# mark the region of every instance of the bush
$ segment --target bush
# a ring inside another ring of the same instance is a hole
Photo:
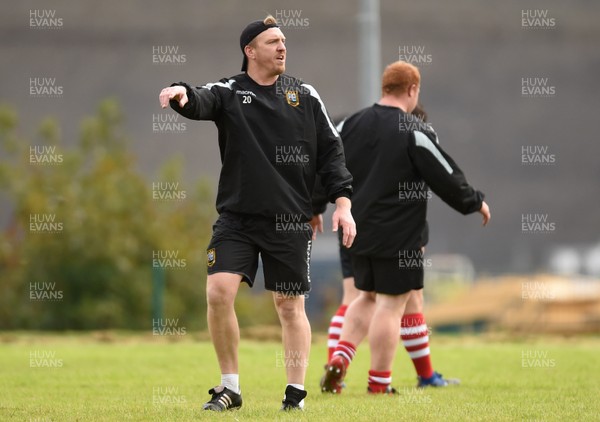
[[[69,329],[91,329],[120,328],[139,329],[152,327],[152,277],[165,275],[164,318],[179,318],[178,325],[192,329],[205,327],[205,250],[215,216],[212,194],[206,183],[198,183],[182,201],[156,202],[151,186],[135,168],[135,159],[127,149],[127,140],[121,131],[122,115],[116,101],[106,100],[100,104],[97,114],[82,123],[79,144],[73,148],[61,148],[60,128],[52,119],[43,120],[39,127],[40,142],[31,150],[32,143],[18,136],[17,114],[8,106],[0,107],[0,191],[6,195],[1,202],[10,204],[8,228],[0,235],[0,277],[3,293],[0,297],[0,328]],[[153,268],[153,255],[158,251],[166,251],[186,265],[181,268]],[[181,162],[173,158],[161,169],[160,180],[166,183],[181,180]]]

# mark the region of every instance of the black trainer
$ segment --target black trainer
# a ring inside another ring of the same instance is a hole
[[[212,395],[212,399],[203,405],[203,410],[222,411],[226,410],[237,409],[242,406],[242,398],[241,393],[239,394],[235,393],[229,389],[221,385],[219,385],[209,390],[208,393]]]
[[[290,385],[286,387],[284,398],[282,404],[281,410],[285,410],[285,411],[294,409],[298,409],[302,410],[300,403],[307,395],[306,391],[298,389]]]

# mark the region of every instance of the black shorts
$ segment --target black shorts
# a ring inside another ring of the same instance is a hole
[[[276,218],[270,219],[265,217],[228,213],[221,214],[213,227],[213,235],[207,250],[207,274],[223,272],[234,273],[242,276],[242,280],[252,287],[257,270],[259,253],[262,260],[266,290],[298,294],[310,292],[310,274],[309,269],[312,240],[312,229],[309,223],[287,218]]]
[[[343,278],[349,278],[354,277],[354,273],[352,267],[351,255],[349,249],[342,245],[341,240],[339,243],[339,251],[341,267]]]
[[[360,290],[365,291],[393,295],[400,295],[408,292],[412,290],[418,290],[423,288],[424,273],[422,255],[420,261],[418,257],[418,251],[415,251],[415,258],[410,260],[405,258],[378,258],[352,254],[352,266],[355,278],[355,287]]]

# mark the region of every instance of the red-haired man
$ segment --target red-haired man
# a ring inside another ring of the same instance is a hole
[[[354,176],[353,212],[359,232],[350,251],[356,286],[360,293],[347,309],[340,339],[327,366],[321,385],[323,391],[340,393],[346,371],[356,352],[356,348],[368,333],[371,352],[371,366],[368,379],[368,393],[391,393],[391,368],[399,340],[403,316],[412,294],[423,289],[423,251],[426,220],[428,187],[450,206],[463,214],[482,213],[484,226],[490,219],[489,207],[483,200],[483,194],[470,186],[458,166],[439,146],[436,133],[427,125],[412,125],[409,115],[418,104],[420,88],[420,74],[417,68],[409,63],[398,61],[388,66],[384,71],[382,83],[382,96],[379,102],[354,114],[341,124],[341,132],[348,168]],[[425,354],[427,330],[422,317],[417,315],[402,336],[404,344]],[[440,375],[434,372],[430,375],[431,383]]]

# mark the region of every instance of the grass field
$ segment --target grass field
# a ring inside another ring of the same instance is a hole
[[[201,405],[208,398],[207,390],[218,383],[219,373],[211,344],[188,335],[181,341],[132,335],[115,334],[99,340],[92,335],[56,335],[0,334],[0,364],[1,370],[0,421],[189,421],[193,420],[286,421],[416,421],[433,420],[456,421],[479,420],[577,421],[600,420],[600,338],[543,339],[515,341],[479,337],[432,337],[434,366],[445,375],[461,378],[463,384],[454,388],[415,390],[415,373],[405,351],[399,350],[393,371],[393,385],[401,391],[399,396],[372,397],[365,394],[369,355],[366,344],[362,345],[346,379],[347,387],[341,397],[319,393],[318,384],[324,365],[325,343],[322,337],[313,346],[306,384],[309,394],[304,412],[283,413],[279,411],[285,383],[281,349],[279,343],[243,341],[240,348],[241,380],[244,402],[242,410],[218,414],[200,411]]]

